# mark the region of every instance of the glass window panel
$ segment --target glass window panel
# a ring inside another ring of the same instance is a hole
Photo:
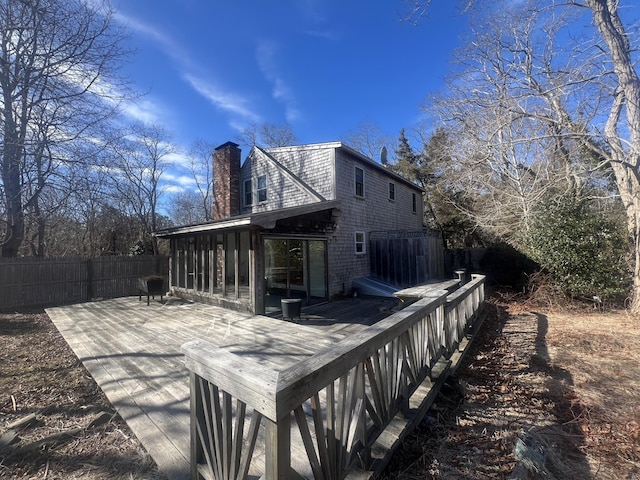
[[[172,286],[180,287],[180,281],[182,269],[181,268],[183,262],[181,262],[182,257],[181,254],[182,252],[177,249],[174,252],[174,259],[172,267],[173,267],[172,272]]]
[[[355,195],[360,197],[364,197],[364,170],[358,167],[355,167]]]
[[[289,240],[289,296],[306,298],[306,247],[306,241],[298,240]]]
[[[266,177],[267,176],[263,175],[257,178],[257,200],[259,203],[268,201],[267,200],[267,182]]]
[[[366,253],[365,234],[363,231],[356,231],[355,234],[355,253],[358,254],[362,254]]]
[[[244,202],[245,206],[251,206],[253,202],[252,181],[253,180],[249,179],[244,181]]]
[[[203,274],[203,239],[202,237],[196,237],[195,252],[196,263],[195,267],[196,285],[196,291],[203,291],[203,285],[204,281]]]
[[[235,277],[236,273],[235,266],[236,234],[235,233],[225,234],[226,242],[225,283],[227,295],[235,295]]]
[[[264,298],[265,304],[265,311],[270,312],[279,311],[281,307],[280,300],[287,296],[287,281],[288,245],[286,240],[280,239],[264,239],[264,246],[265,276],[265,294]]]
[[[186,288],[190,289],[194,289],[194,272],[195,260],[194,256],[195,250],[195,238],[191,237],[188,241],[188,248],[186,257],[187,281]]]
[[[324,300],[327,296],[326,277],[326,241],[308,241],[309,245],[308,249],[309,253],[309,278],[311,302]]]
[[[208,235],[203,238],[203,265],[202,269],[203,283],[203,291],[209,292],[210,278],[210,250],[211,252],[210,236]]]
[[[249,283],[250,281],[249,276],[250,272],[249,267],[249,257],[250,237],[248,231],[244,231],[240,233],[239,260],[239,284],[241,288],[240,292],[240,296],[249,297]]]
[[[223,234],[216,234],[215,272],[215,276],[214,274],[216,291],[220,291],[222,287],[223,283],[223,262],[225,257],[224,252],[224,239]]]
[[[265,239],[265,275],[267,283],[267,288],[274,293],[286,293],[287,283],[287,241],[276,239]]]
[[[186,254],[187,244],[183,238],[179,238],[177,241],[176,252],[176,259],[174,275],[175,279],[174,281],[176,286],[183,288],[187,287],[186,286]]]

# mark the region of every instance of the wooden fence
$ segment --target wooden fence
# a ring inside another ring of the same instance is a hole
[[[268,480],[286,478],[311,478],[329,480],[341,480],[345,478],[368,478],[372,472],[379,472],[403,437],[420,422],[452,366],[457,365],[472,337],[484,300],[484,276],[474,276],[472,281],[450,294],[443,290],[431,291],[423,298],[372,326],[283,371],[274,371],[203,341],[192,341],[183,346],[191,379],[191,479],[244,479],[257,474]],[[307,459],[292,458],[293,444],[304,445]]]
[[[393,285],[404,287],[425,283],[430,280],[444,278],[444,250],[441,238],[429,232],[372,232],[370,238],[369,253],[371,275]]]
[[[38,308],[89,301],[96,298],[111,298],[138,294],[138,277],[150,274],[159,274],[165,277],[165,285],[168,285],[168,259],[160,256],[115,256],[113,257],[79,258],[36,258],[0,259],[0,310],[4,311],[27,308]]]

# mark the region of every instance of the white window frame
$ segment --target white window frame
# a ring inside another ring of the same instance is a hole
[[[354,194],[356,197],[363,198],[365,197],[365,172],[363,168],[356,166],[354,166]],[[362,171],[362,182],[359,182],[358,181],[358,171]],[[361,185],[361,190],[362,190],[360,194],[358,192],[358,184],[360,183]]]
[[[366,232],[364,231],[358,230],[354,232],[354,251],[356,255],[366,255]]]
[[[244,206],[248,207],[253,205],[253,200],[252,179],[250,178],[251,179],[246,179],[243,183],[243,196]]]
[[[261,175],[257,177],[256,184],[256,203],[263,203],[267,202],[268,198],[267,193],[267,176],[265,175]],[[260,189],[260,180],[264,178],[264,187]],[[261,193],[264,192],[264,199],[261,199]]]
[[[396,192],[395,183],[390,181],[389,183],[389,187],[388,196],[390,201],[395,201],[396,199]]]

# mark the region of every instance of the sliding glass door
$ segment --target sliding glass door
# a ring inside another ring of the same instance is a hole
[[[326,240],[312,240],[293,238],[264,238],[265,270],[265,307],[267,312],[272,312],[280,309],[280,299],[285,298],[301,298],[306,305],[325,300],[327,295],[326,278]]]
[[[322,240],[308,240],[309,263],[309,289],[310,303],[316,303],[327,299],[327,280],[326,241]]]

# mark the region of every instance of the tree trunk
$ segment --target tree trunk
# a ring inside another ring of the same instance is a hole
[[[24,215],[21,192],[21,183],[19,163],[20,154],[19,149],[14,143],[9,141],[5,143],[5,151],[3,152],[2,181],[4,188],[6,207],[6,228],[1,247],[1,255],[6,258],[11,257],[16,257],[24,237]],[[5,132],[5,139],[8,138]]]
[[[612,149],[612,164],[619,192],[626,211],[628,228],[631,238],[634,251],[633,288],[631,310],[635,313],[640,313],[640,181],[638,169],[640,150],[640,80],[631,57],[631,47],[625,30],[617,11],[617,2],[610,0],[586,0],[592,12],[594,22],[609,50],[618,82],[618,89],[615,95],[606,129],[606,133]],[[623,148],[618,127],[623,110],[626,114],[627,127],[629,132],[629,142],[627,150]]]

